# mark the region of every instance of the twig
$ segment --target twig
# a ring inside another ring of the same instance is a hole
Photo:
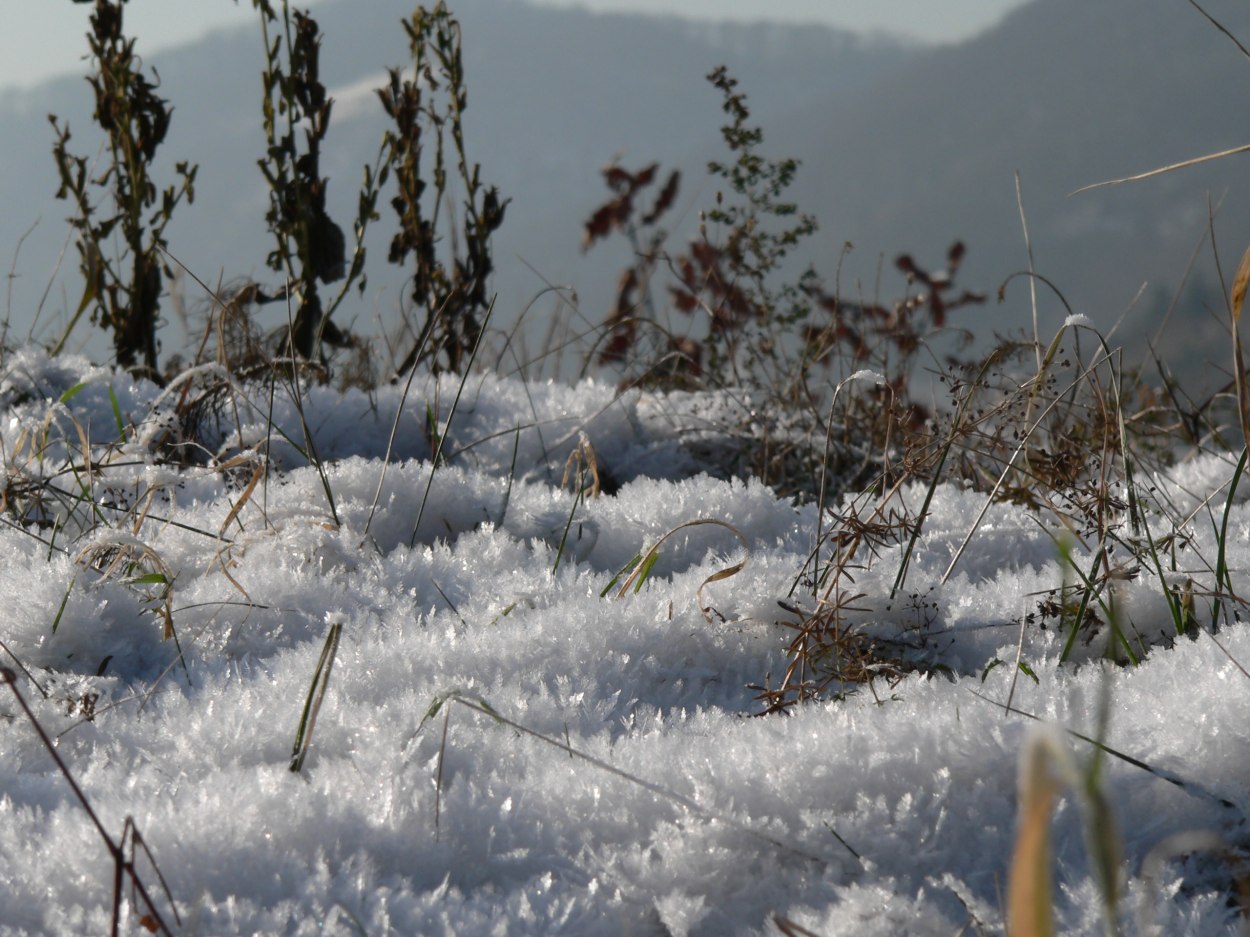
[[[118,933],[122,878],[129,877],[133,890],[140,895],[149,913],[142,919],[152,932],[159,931],[172,937],[172,932],[164,922],[135,870],[133,859],[127,861],[123,846],[114,841],[95,812],[53,743],[18,689],[16,672],[8,668],[0,668],[0,680],[9,686],[23,712],[103,840],[114,863],[114,889],[111,936],[116,937]],[[177,909],[163,877],[157,868],[157,875],[173,910],[176,923],[182,925]],[[133,833],[132,842],[137,839],[151,860],[151,854],[138,834],[132,819],[127,817],[126,830]]]

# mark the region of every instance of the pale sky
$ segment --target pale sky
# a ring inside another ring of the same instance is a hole
[[[937,41],[964,39],[997,22],[1007,11],[1023,4],[1027,0],[540,0],[550,5],[581,6],[598,11],[632,11],[675,14],[706,19],[814,21],[859,31],[883,31]],[[68,0],[0,0],[0,86],[29,85],[60,73],[81,74],[90,3],[72,3]],[[252,0],[132,0],[125,6],[126,32],[138,38],[141,50],[149,51],[185,42],[214,27],[254,21]],[[326,0],[304,0],[298,7],[314,6]]]

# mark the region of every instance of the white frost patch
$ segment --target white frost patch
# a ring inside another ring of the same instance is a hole
[[[431,481],[426,405],[445,420],[457,386],[428,380],[374,395],[310,390],[304,411],[329,483],[252,407],[223,415],[211,450],[222,458],[267,440],[276,468],[249,490],[252,464],[174,472],[153,456],[154,434],[119,433],[112,400],[136,428],[163,412],[157,389],[67,358],[18,353],[0,387],[10,412],[0,432],[6,451],[64,395],[51,442],[75,451],[73,419],[115,455],[90,481],[129,518],[115,529],[0,529],[3,662],[21,661],[48,697],[20,673],[17,684],[112,834],[133,816],[165,875],[188,933],[614,935],[759,935],[776,933],[775,917],[825,935],[998,933],[1016,821],[1016,764],[1033,723],[1000,703],[1076,732],[1096,733],[1104,680],[1113,703],[1107,744],[1185,782],[1182,788],[1114,757],[1103,761],[1102,786],[1123,836],[1126,916],[1141,913],[1168,934],[1204,937],[1236,930],[1229,869],[1196,855],[1165,864],[1157,890],[1140,879],[1144,859],[1171,835],[1212,828],[1234,843],[1243,823],[1250,763],[1249,627],[1233,623],[1212,638],[1177,639],[1151,570],[1143,569],[1117,587],[1124,628],[1149,653],[1137,668],[1101,665],[1106,635],[1077,634],[1077,665],[1058,662],[1069,635],[1035,613],[1067,580],[1057,534],[1010,504],[991,507],[948,581],[941,580],[984,496],[939,486],[901,588],[890,598],[906,538],[848,578],[847,624],[936,667],[762,719],[758,694],[784,674],[795,618],[781,606],[813,610],[817,596],[800,574],[810,555],[817,513],[778,499],[765,487],[693,475],[689,447],[729,405],[710,397],[624,395],[604,385],[525,385],[492,377],[471,380]],[[0,692],[0,932],[13,935],[107,933],[113,870],[103,844],[5,687]],[[1066,935],[1103,933],[1076,797],[1064,797],[1053,817],[1057,928]],[[1203,460],[1152,481],[1152,503],[1223,511],[1231,465]],[[1217,526],[1199,512],[1188,542],[1177,541],[1165,579],[1205,603]],[[288,771],[297,726],[332,622],[343,628],[302,776]],[[617,492],[580,499],[560,483],[565,463],[584,432]],[[1250,595],[1250,516],[1239,492],[1230,511],[1227,557],[1234,593]],[[611,577],[676,526],[700,517],[733,525],[685,527],[666,541],[648,580],[618,599]],[[72,560],[90,543],[150,559],[109,575]],[[272,417],[291,441],[304,439],[294,407],[278,395]],[[526,733],[456,701],[486,704]],[[915,511],[926,493],[916,486],[898,495]],[[158,559],[170,582],[143,581]],[[708,582],[718,572],[745,560],[740,574]],[[391,465],[381,461],[399,413]],[[155,895],[155,877],[143,860],[138,870]],[[1069,739],[1079,761],[1092,751]],[[1071,547],[1078,568],[1093,558]]]

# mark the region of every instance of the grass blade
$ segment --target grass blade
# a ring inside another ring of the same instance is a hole
[[[311,744],[313,730],[328,684],[336,654],[342,627],[341,622],[335,622],[331,627],[322,650],[302,712],[295,739],[289,768],[292,773],[300,773]]]
[[[415,546],[420,525],[432,486],[433,479],[441,458],[448,431],[454,418],[465,387],[481,347],[482,341],[486,333],[495,305],[493,300],[488,309],[468,362],[462,375],[450,411],[437,440],[437,450],[431,453],[431,468],[410,539],[409,547]]]

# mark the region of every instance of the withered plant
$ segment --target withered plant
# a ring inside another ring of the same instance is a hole
[[[1123,663],[1137,663],[1155,646],[1221,623],[1244,608],[1222,559],[1228,512],[1248,460],[1243,454],[1226,497],[1224,529],[1217,528],[1220,557],[1201,557],[1194,552],[1195,525],[1203,510],[1186,512],[1168,503],[1150,481],[1177,457],[1181,441],[1171,431],[1184,417],[1148,389],[1143,374],[1127,369],[1085,318],[1071,317],[1035,359],[1033,342],[1003,342],[982,360],[943,377],[950,404],[913,431],[898,427],[899,451],[853,496],[820,501],[821,520],[813,553],[783,607],[789,615],[777,623],[789,631],[788,666],[780,681],[755,687],[767,711],[779,711],[804,700],[839,694],[853,686],[933,668],[931,625],[941,620],[941,610],[908,583],[910,559],[926,521],[932,496],[940,482],[955,482],[982,495],[982,505],[937,584],[944,585],[959,569],[963,551],[979,531],[988,508],[1003,501],[1023,505],[1054,535],[1065,581],[1036,597],[1035,610],[1022,618],[1021,627],[1055,627],[1064,639],[1061,659],[1092,653]],[[1166,632],[1144,633],[1124,612],[1120,598],[1124,583],[1143,578],[1157,583],[1171,616]],[[887,558],[899,565],[886,608],[861,609],[857,575]],[[1238,414],[1226,409],[1213,431],[1214,451],[1226,451],[1225,437],[1236,434]],[[1205,419],[1220,419],[1220,408],[1207,406]],[[900,496],[908,482],[923,495]]]
[[[658,162],[633,173],[614,163],[601,171],[612,197],[594,212],[583,226],[583,252],[616,231],[626,236],[634,255],[634,262],[620,274],[615,302],[606,319],[596,358],[599,365],[623,365],[631,358],[643,357],[647,370],[632,383],[680,387],[683,382],[695,385],[702,374],[702,347],[689,337],[679,336],[663,328],[656,307],[651,284],[669,233],[656,223],[674,204],[680,185],[681,172],[672,170],[647,212],[635,215],[636,200],[657,181]],[[642,341],[648,342],[648,351],[640,356],[638,350]],[[642,330],[649,330],[652,334],[644,339]]]
[[[367,223],[376,216],[378,171],[365,166],[350,262],[343,230],[326,212],[327,179],[320,174],[320,149],[327,135],[333,103],[319,77],[322,34],[315,19],[282,1],[278,10],[271,0],[252,0],[260,16],[265,49],[262,108],[267,153],[258,163],[270,190],[266,219],[276,245],[267,258],[268,266],[287,280],[277,292],[258,295],[257,299],[286,300],[294,310],[289,329],[289,350],[307,360],[319,360],[324,345],[344,346],[351,340],[330,318],[353,284],[365,289],[363,236]],[[322,303],[318,284],[344,283],[328,306]]]
[[[596,209],[582,227],[584,249],[618,232],[629,241],[635,260],[621,273],[615,301],[594,352],[597,363],[619,369],[625,386],[728,390],[741,411],[739,421],[724,428],[740,442],[712,470],[757,476],[783,493],[813,495],[824,473],[820,442],[832,431],[836,445],[823,447],[839,460],[837,490],[864,484],[878,473],[899,432],[921,429],[932,411],[910,387],[931,334],[947,328],[947,313],[985,300],[981,294],[955,288],[954,278],[966,250],[960,241],[951,245],[946,271],[930,272],[906,254],[894,262],[905,281],[905,295],[894,304],[851,302],[826,291],[823,278],[810,266],[793,279],[794,253],[816,229],[815,219],[784,198],[800,165],[793,159],[771,160],[762,155],[763,131],[752,124],[746,98],[723,66],[708,75],[730,120],[720,132],[733,161],[709,163],[708,170],[719,186],[713,207],[702,214],[698,234],[675,256],[666,251],[669,234],[658,222],[674,205],[681,176],[672,170],[661,187],[658,163],[633,172],[613,164],[602,172],[611,197]],[[883,375],[877,388],[845,397],[837,414],[828,410],[832,390],[839,381],[862,369]],[[655,288],[660,273],[669,274],[664,291]]]
[[[182,198],[192,202],[197,167],[184,161],[175,165],[178,183],[159,189],[151,168],[168,131],[173,111],[157,93],[158,83],[144,76],[133,38],[126,38],[123,21],[124,1],[96,0],[88,39],[93,72],[87,77],[95,98],[94,119],[107,138],[104,169],[97,173],[88,167],[88,159],[69,152],[70,128],[49,115],[57,138],[52,150],[61,182],[56,197],[73,202],[75,214],[69,219],[76,231],[84,291],[68,327],[53,351],[59,351],[84,312],[90,309],[92,320],[111,332],[118,365],[159,381],[157,331],[163,277],[173,277],[162,255],[165,229]],[[97,214],[102,205],[91,197],[95,189],[106,190],[112,213]]]
[[[617,300],[607,320],[608,337],[599,357],[601,363],[621,364],[635,358],[631,383],[740,387],[763,380],[775,384],[778,360],[784,353],[777,340],[780,332],[809,312],[810,303],[796,284],[775,283],[787,254],[816,229],[815,219],[783,199],[798,167],[797,160],[768,161],[760,152],[764,132],[749,124],[750,112],[736,82],[722,65],[706,77],[722,94],[722,109],[732,118],[720,131],[733,163],[709,162],[708,171],[725,188],[717,192],[714,207],[702,215],[698,236],[675,258],[663,253],[668,234],[656,222],[674,203],[681,176],[671,171],[650,210],[635,217],[637,195],[655,181],[658,164],[633,173],[612,165],[602,173],[612,195],[585,223],[583,241],[586,248],[615,231],[627,236],[637,259],[621,277]],[[667,291],[670,308],[694,320],[684,334],[666,326],[663,311],[656,307],[651,287],[652,273],[662,261],[673,275]],[[660,333],[662,340],[639,347],[644,331]]]
[[[747,98],[723,65],[710,72],[706,79],[722,94],[722,109],[732,120],[721,128],[722,139],[734,161],[708,163],[708,172],[730,191],[718,190],[713,208],[705,213],[699,235],[675,264],[678,282],[669,289],[676,309],[687,314],[701,313],[707,317],[706,347],[709,367],[729,386],[751,383],[761,372],[771,388],[787,387],[781,371],[789,362],[783,336],[810,314],[810,304],[802,287],[816,276],[809,267],[797,282],[778,281],[788,254],[817,229],[816,219],[784,199],[799,166],[797,159],[767,160],[760,151],[764,138],[762,129],[751,125]]]
[[[413,77],[405,78],[401,69],[389,69],[389,83],[377,93],[395,128],[386,132],[383,146],[387,159],[381,175],[394,172],[397,192],[390,200],[401,226],[391,243],[388,261],[403,266],[411,256],[414,263],[410,297],[421,324],[412,330],[412,344],[398,369],[401,374],[424,362],[435,372],[463,373],[478,342],[492,301],[487,288],[494,267],[490,243],[492,234],[502,225],[508,200],[501,200],[497,187],[482,184],[479,165],[467,159],[462,122],[468,100],[462,56],[460,23],[440,0],[431,10],[422,5],[403,23],[413,59]],[[439,219],[457,194],[462,195],[463,229],[452,232],[453,254],[440,253]],[[453,163],[456,182],[449,173],[448,164]]]

